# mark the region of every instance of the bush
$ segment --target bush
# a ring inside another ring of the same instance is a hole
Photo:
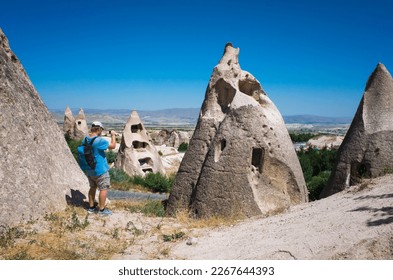
[[[183,142],[183,143],[180,144],[178,148],[178,151],[181,152],[185,152],[188,148],[188,144]]]
[[[111,183],[127,183],[127,182],[131,183],[131,177],[126,173],[123,170],[119,169],[113,168],[109,170],[110,177]]]
[[[148,173],[145,177],[139,176],[130,177],[129,175],[122,170],[114,168],[112,168],[109,172],[112,186],[116,189],[125,190],[129,190],[136,187],[138,185],[155,192],[169,192],[171,189],[174,181],[174,177],[167,177],[159,173]]]
[[[77,156],[77,150],[78,146],[80,146],[82,142],[82,140],[74,140],[69,137],[69,135],[65,134],[65,139],[74,157],[76,161],[78,161]]]
[[[161,201],[153,200],[149,201],[146,202],[146,203],[130,206],[128,208],[131,213],[141,212],[147,216],[156,217],[164,217],[165,213],[165,210],[163,205]]]
[[[114,152],[110,150],[110,152],[109,150],[106,154],[106,156],[108,163],[114,163],[116,159],[117,155],[118,154]]]
[[[319,150],[310,148],[306,150],[302,149],[299,151],[297,153],[302,169],[309,193],[309,200],[311,201],[319,199],[320,194],[322,190],[326,185],[331,172],[334,166],[337,153],[337,150],[329,150],[326,148]]]
[[[174,180],[175,179],[171,177],[169,178],[159,173],[148,173],[144,178],[139,176],[135,176],[133,179],[133,183],[141,185],[153,191],[158,192],[168,192],[171,190]]]
[[[316,136],[317,136],[317,134],[307,133],[291,133],[289,134],[292,141],[292,142],[296,143],[297,142],[306,142],[312,138]]]
[[[312,177],[310,181],[307,184],[307,185],[309,192],[309,200],[312,201],[319,199],[320,195],[320,194],[327,183],[330,175],[330,171],[326,171],[321,173],[317,176]]]

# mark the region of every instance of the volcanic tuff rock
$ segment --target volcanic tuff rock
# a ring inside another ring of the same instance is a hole
[[[15,224],[23,218],[27,219],[36,218],[45,213],[65,209],[67,195],[72,199],[81,199],[88,189],[87,177],[82,173],[65,142],[63,134],[58,127],[42,101],[17,57],[10,49],[7,38],[0,28],[0,163],[0,224]]]
[[[383,64],[378,64],[376,68],[367,81],[366,88],[356,113],[350,127],[338,152],[336,163],[328,182],[320,197],[325,197],[340,191],[350,186],[357,184],[361,178],[368,177],[376,177],[393,171],[393,121],[393,80],[391,75]]]
[[[83,109],[81,108],[77,116],[74,121],[74,136],[73,138],[78,140],[82,139],[88,134],[89,130],[88,126],[87,125],[86,118]]]
[[[200,113],[198,123],[176,177],[174,185],[167,204],[167,214],[173,214],[182,209],[189,209],[197,217],[205,217],[214,215],[227,216],[251,216],[261,214],[267,215],[285,210],[291,205],[307,201],[307,191],[300,165],[282,117],[278,110],[266,94],[257,80],[248,72],[241,70],[238,60],[239,49],[227,44],[224,54],[218,65],[214,68]]]
[[[72,112],[68,106],[67,105],[66,111],[65,109],[63,128],[63,132],[64,134],[69,136],[69,137],[73,138],[74,134],[74,123],[75,121]]]
[[[152,145],[151,141],[143,124],[136,111],[133,110],[125,126],[119,150],[115,163],[115,167],[121,169],[131,176],[137,175],[144,176],[146,172],[159,172],[163,174],[165,173],[160,157],[154,145]]]

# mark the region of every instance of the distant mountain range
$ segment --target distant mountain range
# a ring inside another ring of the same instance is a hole
[[[172,108],[174,109],[169,109],[150,111],[137,111],[142,120],[147,125],[195,125],[198,119],[200,108]],[[121,109],[84,109],[85,114],[88,122],[95,120],[100,120],[101,122],[110,124],[117,123],[125,123],[130,115],[131,110]],[[288,124],[304,124],[321,125],[344,124],[350,124],[353,118],[341,117],[327,117],[311,115],[295,115],[293,116],[284,116],[284,121]],[[57,110],[55,109],[50,111],[58,123],[62,123],[64,119],[64,110]],[[72,109],[74,117],[78,114],[79,109]]]

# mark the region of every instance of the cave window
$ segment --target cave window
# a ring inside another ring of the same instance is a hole
[[[148,143],[144,142],[137,141],[133,141],[132,144],[134,149],[146,148],[148,145]]]
[[[253,148],[252,153],[252,157],[251,162],[252,166],[254,166],[261,174],[262,172],[264,160],[264,149],[260,148]]]
[[[77,125],[81,125],[81,121],[76,122],[79,124]]]
[[[223,151],[225,149],[226,145],[226,141],[227,140],[223,139],[221,141],[221,151]]]
[[[141,131],[142,129],[142,125],[140,124],[136,124],[138,125],[131,125],[131,132],[133,133],[137,133]]]
[[[227,143],[225,139],[221,139],[218,143],[217,141],[215,145],[215,149],[214,158],[215,162],[218,162],[221,156],[222,151],[226,148]]]

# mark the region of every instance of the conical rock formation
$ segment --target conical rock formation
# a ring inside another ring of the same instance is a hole
[[[77,116],[74,121],[74,136],[73,138],[78,140],[82,139],[88,134],[89,130],[89,129],[87,125],[86,118],[83,109],[81,108]]]
[[[152,145],[151,140],[139,116],[135,110],[133,110],[125,126],[123,133],[121,142],[115,163],[115,167],[121,169],[131,176],[137,175],[144,176],[148,172],[160,173],[165,174],[165,171],[159,154],[154,145]]]
[[[302,171],[283,119],[276,107],[268,97],[257,80],[248,72],[241,70],[238,60],[239,49],[227,44],[224,54],[219,64],[215,67],[208,86],[196,128],[176,177],[174,185],[167,204],[167,214],[173,214],[182,209],[191,210],[196,217],[206,217],[216,215],[229,217],[234,216],[251,216],[261,214],[267,215],[285,210],[291,205],[307,201],[307,192]]]
[[[75,121],[72,112],[68,106],[67,105],[65,112],[63,126],[63,133],[71,138],[73,138],[74,134],[74,127]]]
[[[378,64],[376,68],[367,81],[366,88],[356,113],[350,127],[338,152],[336,163],[327,185],[322,192],[321,197],[325,197],[341,191],[350,186],[359,183],[361,178],[379,176],[393,171],[393,80],[391,75],[383,64]]]
[[[19,60],[11,50],[6,37],[0,28],[0,156],[0,225],[5,224],[11,225],[17,223],[22,219],[38,218],[42,214],[64,209],[66,205],[66,196],[72,199],[81,200],[88,189],[88,183],[86,177],[82,172],[67,146],[62,133],[36,91]]]

